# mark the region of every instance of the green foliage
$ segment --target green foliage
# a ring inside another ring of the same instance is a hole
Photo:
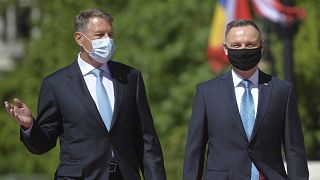
[[[303,8],[307,11],[307,16],[299,25],[298,31],[294,39],[294,53],[293,55],[294,59],[293,70],[295,94],[297,98],[304,135],[306,148],[308,159],[313,160],[320,160],[320,102],[320,98],[317,94],[320,87],[320,83],[317,82],[320,77],[320,72],[318,68],[320,65],[320,56],[319,52],[320,48],[320,27],[319,22],[320,14],[318,10],[320,8],[320,4],[314,0],[304,1],[296,1],[296,6]],[[281,40],[282,38],[272,32],[271,37],[272,43],[271,48],[276,60],[276,69],[280,79],[284,79],[283,64],[283,43]]]
[[[300,5],[307,10],[308,15],[301,25],[295,40],[294,47],[296,50],[294,54],[295,60],[295,83],[299,104],[299,108],[304,128],[306,145],[308,157],[310,159],[320,159],[320,98],[319,93],[320,85],[319,81],[320,75],[319,66],[320,68],[320,26],[319,24],[320,14],[318,10],[320,7],[320,3],[313,1],[300,2]]]
[[[5,81],[2,83],[0,92],[1,96],[1,101],[10,100],[14,97],[20,98],[27,103],[35,115],[36,113],[37,98],[40,84],[43,77],[70,63],[76,58],[77,52],[77,47],[73,41],[73,16],[78,13],[79,8],[74,8],[77,3],[72,3],[68,1],[55,1],[53,2],[43,2],[39,3],[42,18],[40,23],[41,35],[38,39],[28,41],[26,45],[28,53],[24,60],[19,64],[16,70],[7,76]],[[5,174],[15,172],[24,174],[39,173],[45,173],[52,177],[57,166],[58,162],[59,147],[41,157],[41,158],[29,153],[19,139],[19,128],[16,123],[12,121],[1,107],[0,116],[0,124],[6,128],[1,128],[0,155],[0,174]],[[91,3],[86,6],[92,6]]]
[[[41,19],[40,23],[41,37],[26,42],[27,55],[14,72],[10,73],[1,83],[0,96],[1,101],[10,100],[14,97],[19,97],[31,107],[34,114],[36,113],[37,98],[40,84],[43,77],[74,61],[78,52],[78,48],[73,38],[73,18],[79,11],[92,7],[98,7],[106,10],[114,16],[114,27],[117,50],[114,60],[125,63],[141,70],[143,74],[156,127],[163,149],[168,179],[181,179],[184,150],[188,122],[191,112],[193,98],[196,84],[213,77],[206,62],[206,51],[208,35],[215,1],[207,0],[166,0],[162,1],[154,0],[136,0],[98,1],[55,0],[57,1],[38,1],[37,4],[41,12]],[[299,1],[297,5],[303,7],[308,10],[308,16],[302,23],[295,40],[295,67],[296,87],[300,110],[304,127],[308,156],[312,159],[319,159],[320,131],[319,118],[320,114],[319,99],[316,95],[320,85],[317,80],[320,76],[317,70],[320,64],[319,59],[319,20],[318,4],[314,1]],[[45,173],[51,178],[58,163],[59,147],[41,157],[30,154],[19,140],[19,127],[9,117],[2,107],[0,113],[0,174],[17,172],[22,174]],[[281,52],[278,48],[282,44],[277,37],[273,38],[275,47],[272,49],[278,62],[277,69],[281,71]]]
[[[206,62],[205,52],[213,4],[211,1],[173,0],[162,1],[152,0],[150,1],[139,0],[135,1],[131,1],[122,9],[120,14],[114,13],[115,19],[114,23],[115,35],[118,50],[115,59],[138,68],[143,72],[145,82],[147,86],[147,91],[157,130],[162,146],[165,158],[165,164],[168,175],[168,179],[181,179],[184,147],[186,137],[187,123],[190,116],[192,100],[196,84],[211,77],[210,71]]]

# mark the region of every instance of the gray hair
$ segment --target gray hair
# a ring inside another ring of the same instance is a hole
[[[91,8],[93,9],[88,9],[81,12],[74,18],[74,28],[75,32],[80,31],[80,32],[84,32],[87,30],[87,26],[90,18],[97,17],[103,18],[107,21],[111,23],[113,20],[112,15],[100,9]]]

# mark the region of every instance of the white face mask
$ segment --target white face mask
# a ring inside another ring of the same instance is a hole
[[[92,45],[92,51],[90,52],[82,45],[83,48],[88,52],[90,57],[91,57],[98,62],[103,64],[107,62],[108,62],[113,55],[115,51],[115,46],[112,38],[106,37],[107,38],[97,39],[91,40],[84,35],[82,33],[82,35],[90,41],[91,41]]]

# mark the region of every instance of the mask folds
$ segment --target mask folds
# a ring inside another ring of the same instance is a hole
[[[249,70],[256,66],[259,62],[262,56],[261,47],[260,45],[260,47],[252,49],[231,49],[227,47],[226,47],[228,50],[228,59],[229,61],[232,65],[240,70],[245,71]]]
[[[115,51],[115,45],[113,39],[109,37],[104,38],[100,39],[96,39],[92,40],[88,39],[85,35],[81,34],[90,41],[91,41],[92,45],[92,51],[90,52],[83,46],[82,46],[88,53],[90,57],[91,57],[98,62],[103,64],[109,61],[110,59],[113,55]]]

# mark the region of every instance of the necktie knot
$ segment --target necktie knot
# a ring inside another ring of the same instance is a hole
[[[245,89],[249,89],[250,87],[251,81],[246,79],[242,80],[240,83]]]
[[[101,72],[102,72],[101,69],[94,69],[91,71],[92,73],[96,78],[100,78]]]

